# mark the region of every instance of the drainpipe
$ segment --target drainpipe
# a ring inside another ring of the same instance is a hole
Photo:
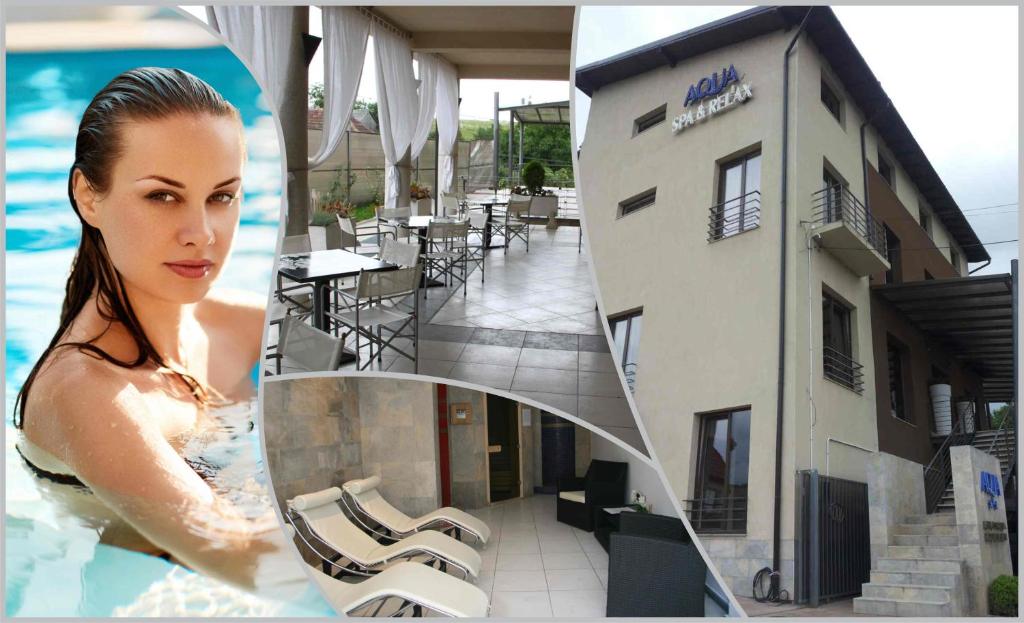
[[[771,586],[771,591],[777,598],[780,586],[781,526],[781,510],[782,460],[784,409],[785,351],[786,306],[787,203],[788,167],[788,146],[789,62],[789,55],[799,38],[814,7],[808,9],[791,41],[784,52],[783,82],[781,166],[780,255],[778,352],[778,373],[774,492],[773,524],[773,544]]]

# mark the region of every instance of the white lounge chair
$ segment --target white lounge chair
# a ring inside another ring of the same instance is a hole
[[[343,496],[341,488],[333,487],[314,493],[297,496],[289,502],[289,520],[294,524],[294,514],[299,516],[315,539],[369,573],[373,573],[400,559],[411,559],[418,556],[426,556],[425,564],[440,561],[442,571],[449,565],[462,571],[465,579],[478,577],[482,564],[481,556],[471,547],[439,532],[432,531],[420,532],[386,545],[377,542],[353,523],[337,503]],[[334,560],[321,557],[328,565],[348,571],[352,570]]]
[[[451,507],[441,508],[416,518],[410,517],[390,504],[377,490],[381,480],[378,475],[367,478],[348,481],[342,487],[344,491],[354,503],[356,509],[380,524],[391,533],[386,537],[397,540],[424,530],[440,530],[445,532],[452,528],[472,534],[481,544],[486,545],[490,535],[490,529],[483,521],[459,509]]]
[[[317,571],[312,575],[335,612],[351,615],[362,609],[377,606],[372,615],[378,614],[390,598],[401,600],[396,610],[387,614],[395,617],[412,608],[414,616],[422,616],[425,609],[447,616],[457,617],[480,618],[486,617],[489,611],[489,600],[486,594],[477,587],[440,571],[418,563],[400,562],[375,575],[358,582],[347,582]],[[289,537],[295,536],[295,529],[291,526],[285,526]]]

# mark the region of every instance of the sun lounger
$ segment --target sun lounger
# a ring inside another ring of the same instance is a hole
[[[483,521],[461,510],[451,507],[441,508],[416,518],[410,517],[391,505],[388,501],[381,496],[377,488],[380,484],[380,476],[375,476],[368,478],[348,481],[341,487],[355,505],[356,509],[382,525],[391,533],[390,537],[396,539],[425,530],[437,530],[446,531],[451,528],[469,533],[485,545],[490,535],[490,529]]]
[[[289,502],[290,514],[297,514],[305,524],[314,538],[366,571],[374,572],[394,561],[422,556],[429,558],[425,562],[440,561],[442,570],[450,564],[462,571],[466,579],[478,577],[482,563],[481,557],[473,548],[439,532],[432,531],[420,532],[386,545],[377,542],[352,522],[337,503],[342,497],[342,490],[336,486],[319,492],[297,496]],[[339,562],[324,560],[337,568],[344,568]]]

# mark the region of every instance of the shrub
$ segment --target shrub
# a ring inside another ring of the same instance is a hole
[[[543,164],[539,161],[533,160],[524,165],[521,174],[522,181],[529,191],[531,195],[540,195],[543,191],[544,182],[547,175]]]
[[[1002,575],[996,578],[989,587],[989,614],[999,616],[1016,617],[1018,613],[1018,578],[1014,576]]]

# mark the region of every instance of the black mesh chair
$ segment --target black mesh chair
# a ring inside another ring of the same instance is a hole
[[[628,463],[597,460],[593,460],[583,478],[570,478],[558,480],[557,521],[591,532],[594,525],[594,514],[604,507],[622,506],[625,502],[628,470]]]
[[[644,513],[621,513],[619,531],[611,534],[610,541],[606,617],[704,617],[704,589],[706,582],[706,564],[678,518]]]

